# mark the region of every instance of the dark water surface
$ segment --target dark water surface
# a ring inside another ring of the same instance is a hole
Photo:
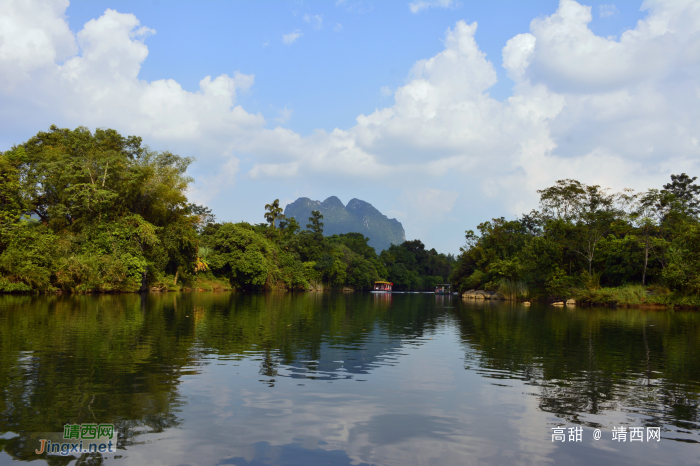
[[[427,294],[247,294],[202,292],[137,295],[34,297],[0,296],[0,447],[0,465],[17,460],[69,464],[239,465],[325,465],[700,464],[700,312],[631,309],[528,307],[512,303],[464,302],[458,297]],[[58,457],[35,454],[38,432],[63,432],[64,424],[114,423],[120,433],[118,454]],[[660,427],[661,441],[637,442],[612,441],[612,428]],[[566,427],[566,442],[552,442],[553,427]],[[569,426],[582,428],[581,442],[569,441]],[[594,440],[594,429],[601,429],[601,440]]]

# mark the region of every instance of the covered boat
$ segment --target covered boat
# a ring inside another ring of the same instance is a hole
[[[384,281],[376,281],[374,285],[374,287],[373,291],[378,292],[390,292],[392,291],[393,283]]]
[[[451,292],[451,285],[449,284],[438,284],[435,289],[435,293],[438,294],[450,294]]]

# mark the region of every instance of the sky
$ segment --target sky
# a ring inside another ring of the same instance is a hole
[[[615,190],[660,188],[676,173],[700,174],[700,0],[599,2],[422,0],[404,1],[129,1],[1,0],[0,5],[0,151],[19,144],[53,124],[63,127],[114,128],[123,135],[139,135],[149,147],[196,158],[188,173],[196,179],[188,195],[191,201],[211,207],[219,221],[263,222],[264,205],[278,198],[283,206],[301,196],[320,201],[335,195],[347,204],[352,198],[362,199],[403,224],[407,239],[418,239],[441,252],[458,253],[466,231],[491,218],[513,219],[538,207],[538,191],[568,177]]]

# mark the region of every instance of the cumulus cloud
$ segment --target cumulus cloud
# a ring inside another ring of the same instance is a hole
[[[33,73],[43,69],[52,67],[78,52],[78,45],[66,22],[65,11],[68,5],[68,0],[46,3],[42,9],[32,2],[10,1],[0,3],[0,73],[0,83],[4,89],[24,80],[31,79]]]
[[[279,110],[278,111],[278,116],[279,117],[275,118],[275,121],[281,124],[283,124],[290,120],[291,117],[293,113],[293,109],[289,109],[286,105],[285,107]]]
[[[298,29],[297,29],[292,32],[288,34],[283,35],[282,40],[285,45],[290,45],[294,43],[297,39],[303,35],[303,33]]]
[[[409,6],[410,11],[414,14],[426,9],[438,7],[443,8],[452,8],[456,6],[456,2],[453,0],[417,0],[410,3]]]
[[[303,20],[311,25],[316,29],[321,29],[323,20],[323,15],[309,15],[308,13],[304,15]]]
[[[396,200],[379,207],[405,213],[434,194],[445,209],[429,223],[426,239],[438,238],[441,223],[458,217],[470,228],[488,214],[517,214],[536,206],[536,191],[567,176],[617,189],[661,186],[671,173],[698,172],[700,157],[700,3],[691,1],[649,0],[642,5],[647,16],[616,39],[597,36],[590,28],[592,9],[571,0],[561,0],[556,11],[532,21],[529,30],[513,37],[503,46],[502,65],[515,83],[511,97],[501,102],[490,97],[489,90],[497,81],[496,69],[474,40],[478,24],[460,21],[446,31],[443,51],[414,64],[404,85],[394,90],[394,104],[357,117],[355,126],[302,135],[281,126],[269,129],[263,115],[249,113],[236,103],[238,94],[255,84],[252,73],[203,77],[196,92],[185,91],[176,80],[139,81],[138,73],[149,52],[144,38],[156,32],[144,27],[134,15],[108,10],[74,35],[67,26],[65,0],[52,3],[15,1],[0,3],[0,124],[5,128],[44,128],[55,122],[69,126],[84,124],[113,127],[127,134],[138,134],[153,143],[177,145],[177,152],[199,157],[200,166],[226,167],[223,176],[209,180],[204,190],[230,189],[236,179],[268,185],[270,177],[308,186],[327,179],[331,188],[362,183],[379,198]],[[298,29],[283,39],[289,45],[302,35]],[[281,112],[277,124],[284,124],[288,116]],[[459,244],[448,246],[454,252]]]
[[[599,8],[599,16],[602,18],[607,18],[619,13],[617,7],[613,4],[606,5],[608,4],[604,5],[600,5]]]

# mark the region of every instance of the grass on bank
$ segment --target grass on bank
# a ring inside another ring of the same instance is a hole
[[[151,291],[228,291],[234,289],[226,278],[218,278],[209,273],[204,273],[195,275],[194,280],[184,283],[172,275],[166,275],[150,287]]]
[[[233,290],[228,280],[226,279],[214,277],[213,275],[206,275],[200,276],[198,275],[194,281],[183,289],[189,290],[210,291],[222,291]]]
[[[633,284],[615,287],[591,289],[581,288],[572,290],[572,296],[578,303],[616,305],[667,305],[700,307],[700,297],[696,296],[690,296],[672,292],[666,287],[659,285],[654,285],[644,286],[637,284]]]

